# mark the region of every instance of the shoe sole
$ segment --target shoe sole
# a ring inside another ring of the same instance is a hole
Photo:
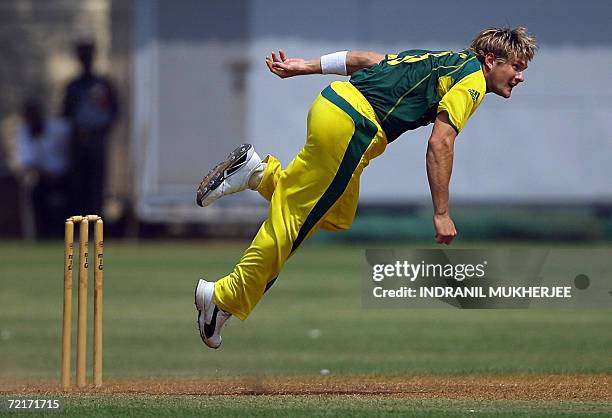
[[[203,208],[202,200],[219,187],[224,180],[229,177],[237,171],[235,168],[239,167],[246,163],[246,156],[249,150],[253,148],[251,144],[242,144],[229,154],[225,161],[221,162],[206,174],[200,183],[197,191],[196,200],[197,205]]]
[[[200,317],[205,314],[204,306],[199,306],[198,302],[198,298],[197,296],[200,285],[204,285],[205,281],[203,279],[199,279],[194,292],[194,303],[198,312],[198,328],[202,342],[210,348],[217,349],[222,345],[220,343],[218,346],[210,345],[210,343],[206,341],[203,335],[200,325]]]

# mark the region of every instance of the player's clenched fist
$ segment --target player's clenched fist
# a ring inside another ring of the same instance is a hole
[[[435,239],[437,243],[449,245],[457,235],[457,231],[455,227],[454,223],[451,218],[447,215],[434,215],[433,220],[436,234]]]

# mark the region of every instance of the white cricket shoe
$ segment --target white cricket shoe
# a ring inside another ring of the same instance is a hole
[[[225,323],[232,315],[217,307],[214,302],[214,289],[215,283],[199,279],[198,283],[195,290],[195,304],[198,311],[198,326],[200,335],[203,342],[209,347],[216,349],[220,347],[222,340],[220,333],[221,329]]]
[[[251,144],[242,144],[228,155],[227,159],[220,163],[207,173],[201,182],[197,191],[196,202],[199,206],[204,207],[209,205],[222,196],[231,194],[245,190],[249,187],[249,180],[254,173],[263,171],[265,167]]]

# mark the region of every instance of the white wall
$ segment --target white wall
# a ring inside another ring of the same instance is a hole
[[[145,218],[165,219],[170,214],[201,219],[220,217],[232,221],[230,209],[244,217],[242,210],[262,201],[253,193],[227,199],[204,213],[194,206],[194,189],[206,170],[241,142],[254,142],[260,154],[273,153],[286,165],[304,143],[307,111],[313,99],[334,77],[314,76],[280,80],[269,73],[263,59],[272,49],[283,48],[291,56],[313,57],[340,49],[371,49],[388,53],[412,48],[462,49],[482,27],[524,24],[539,38],[541,49],[525,74],[527,81],[515,90],[510,101],[488,95],[457,140],[456,157],[451,188],[453,202],[583,203],[612,202],[612,183],[607,172],[612,158],[612,31],[609,24],[612,3],[593,0],[555,2],[518,0],[501,9],[484,0],[461,2],[439,0],[434,8],[426,4],[392,0],[374,2],[363,0],[312,0],[306,3],[266,0],[226,2],[186,0],[177,5],[157,0],[140,0],[136,6],[135,97],[134,149],[137,157],[136,174],[139,214]],[[388,147],[387,152],[366,169],[362,183],[361,201],[373,203],[425,203],[429,201],[424,159],[429,126],[403,135]],[[236,93],[231,65],[245,65],[246,90]]]
[[[501,201],[542,203],[550,200],[576,202],[612,201],[612,181],[608,173],[612,155],[612,50],[601,48],[580,49],[571,47],[552,47],[541,50],[525,74],[527,80],[514,90],[512,98],[508,100],[489,94],[457,139],[452,191],[454,201]],[[264,64],[254,68],[249,78],[248,133],[261,150],[273,152],[286,164],[304,143],[308,108],[315,96],[334,78],[318,76],[281,80],[271,75]],[[367,168],[362,179],[361,201],[410,202],[429,200],[424,156],[431,125],[404,134],[389,146],[386,152]],[[250,47],[253,61],[264,56],[270,45],[281,46],[290,54],[311,57],[325,52],[347,48],[346,44],[265,38],[257,41]],[[397,52],[401,46],[367,45],[371,49],[383,52]],[[443,49],[442,45],[431,44],[431,49]],[[450,46],[456,50],[462,46]]]

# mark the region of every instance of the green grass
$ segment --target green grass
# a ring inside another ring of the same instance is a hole
[[[224,331],[224,346],[219,352],[205,349],[198,336],[193,299],[194,284],[200,275],[214,280],[227,273],[239,258],[246,244],[215,244],[199,242],[108,242],[105,249],[104,374],[111,377],[168,376],[315,375],[328,368],[332,375],[478,374],[535,373],[611,373],[612,365],[609,349],[612,345],[612,317],[610,310],[443,310],[363,309],[361,302],[361,271],[366,245],[306,245],[290,260],[278,281],[246,322],[233,319]],[[62,242],[32,245],[8,241],[0,244],[0,379],[59,378],[62,301]],[[196,414],[204,400],[230,415],[244,413],[251,403],[255,406],[248,414],[314,414],[350,415],[380,407],[390,414],[438,416],[477,405],[476,410],[509,413],[516,407],[519,414],[542,414],[563,411],[562,403],[535,403],[444,401],[413,401],[339,398],[329,397],[323,401],[315,397],[282,398],[266,403],[266,396],[228,404],[222,398],[193,398],[115,397],[80,397],[74,414],[89,404],[109,404],[106,411],[141,403],[149,413],[170,413],[178,407],[181,415]],[[590,407],[587,403],[570,403],[585,408],[579,415]]]
[[[334,396],[290,396],[225,397],[219,396],[210,397],[182,396],[177,397],[120,395],[112,397],[92,396],[66,397],[62,399],[62,416],[87,417],[116,416],[128,417],[147,416],[192,416],[259,417],[282,416],[305,417],[369,417],[373,416],[390,417],[463,417],[467,416],[508,417],[563,417],[576,416],[603,417],[610,416],[612,409],[609,404],[593,402],[511,401],[478,401],[433,399],[429,400],[395,399],[376,397]],[[0,416],[14,416],[13,412],[3,414],[0,410]]]

